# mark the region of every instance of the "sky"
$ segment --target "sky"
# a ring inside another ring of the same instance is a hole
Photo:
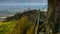
[[[31,4],[29,5],[34,4],[38,4],[36,5],[41,4],[46,4],[47,2],[47,0],[0,0],[0,5],[21,5],[22,4],[27,5]]]
[[[32,6],[30,7],[42,5],[47,5],[47,0],[0,0],[0,9],[8,7],[6,8],[10,7],[8,8],[12,7],[11,8],[13,7],[20,6],[21,8],[27,6]]]
[[[48,0],[0,0],[0,3],[15,3],[13,2],[18,3],[23,2],[21,3],[28,2],[46,2]]]

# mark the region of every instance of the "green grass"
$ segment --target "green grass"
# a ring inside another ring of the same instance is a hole
[[[3,22],[5,23],[1,22],[0,23],[0,34],[5,34],[6,33],[14,30],[14,27],[16,23],[16,21],[11,21],[7,22]]]
[[[12,20],[8,22],[3,22],[5,23],[1,22],[0,23],[0,34],[13,34],[11,33],[16,34],[24,34],[24,33],[28,34],[28,33],[32,34],[34,29],[34,23],[29,20],[27,16],[23,16],[21,19],[14,21],[16,20]],[[32,28],[32,26],[33,26],[33,27]],[[27,32],[24,32],[25,31]]]

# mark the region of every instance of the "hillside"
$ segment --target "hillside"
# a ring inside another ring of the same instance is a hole
[[[18,13],[13,16],[5,18],[5,19],[0,25],[1,31],[0,29],[1,34],[30,34],[34,34],[35,25],[37,20],[37,16],[38,12],[41,12],[38,10],[28,10],[30,11],[26,11],[22,13]],[[44,14],[43,11],[41,15],[45,15]],[[42,18],[44,16],[40,17]],[[44,20],[44,19],[43,18],[43,20]],[[3,32],[4,32],[5,33],[3,33]]]
[[[20,12],[18,13],[13,16],[5,18],[5,20],[9,21],[12,20],[18,20],[23,16],[28,16],[31,21],[35,20],[35,19],[37,16],[38,12],[39,12],[41,16],[41,20],[42,18],[45,19],[47,15],[47,12],[36,10],[27,10],[29,11],[25,11],[21,13]],[[32,18],[32,19],[31,20],[31,18]]]

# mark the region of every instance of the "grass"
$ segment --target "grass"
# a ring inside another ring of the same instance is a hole
[[[16,21],[13,20],[8,22],[3,22],[5,23],[1,22],[0,23],[0,34],[25,34],[23,33],[29,34],[33,34],[33,31],[34,27],[33,22],[32,22],[27,18],[29,17],[23,16],[22,18]]]
[[[13,31],[15,29],[13,28],[16,22],[14,21],[10,21],[8,22],[3,22],[5,23],[1,22],[0,23],[0,34],[5,34],[6,32]]]
[[[7,33],[10,34],[28,34],[26,33],[31,31],[27,31],[32,28],[30,27],[34,24],[28,19],[28,17],[27,16],[23,16],[21,19],[16,22],[16,26],[14,28],[16,29],[12,32]],[[34,29],[30,30],[32,31]]]

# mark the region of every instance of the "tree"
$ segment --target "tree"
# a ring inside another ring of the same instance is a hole
[[[47,23],[46,32],[49,34],[53,34],[57,32],[56,29],[58,30],[60,26],[58,25],[60,25],[59,21],[60,23],[60,18],[59,13],[60,15],[60,0],[48,0],[48,18]],[[57,26],[57,27],[56,28],[56,26]]]

